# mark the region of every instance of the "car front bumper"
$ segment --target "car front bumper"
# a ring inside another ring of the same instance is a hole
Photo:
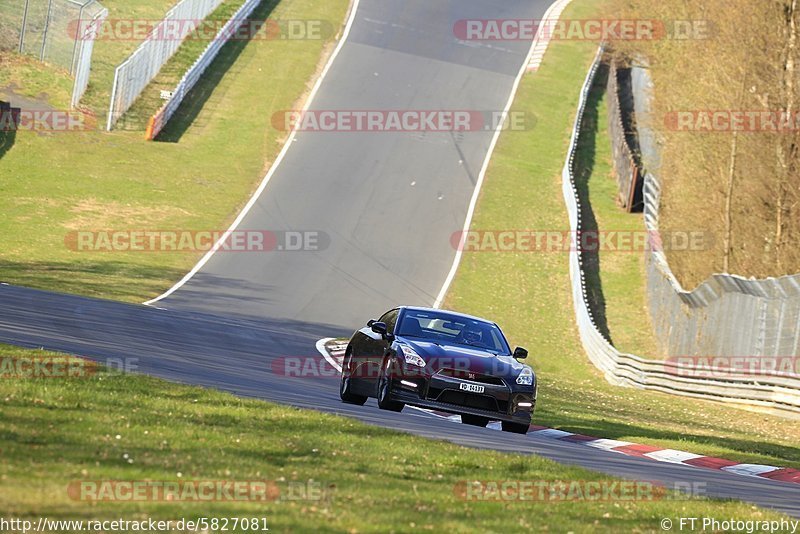
[[[438,375],[397,378],[393,376],[390,393],[392,399],[409,405],[457,414],[466,414],[496,420],[529,424],[535,408],[535,393],[523,387],[514,388],[507,385],[479,384],[484,386],[484,392],[480,394],[462,391],[459,385],[469,381]],[[530,403],[530,406],[520,406],[519,403]]]

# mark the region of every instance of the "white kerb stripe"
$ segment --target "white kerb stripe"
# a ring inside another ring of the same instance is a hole
[[[606,450],[610,450],[619,447],[627,446],[633,444],[630,442],[622,441],[610,439],[598,439],[598,440],[582,442],[585,445],[592,447]]]
[[[663,450],[646,453],[645,456],[661,462],[678,463],[682,463],[686,461],[702,457],[704,456],[672,449],[665,449]]]
[[[544,437],[554,439],[559,439],[570,436],[574,435],[574,433],[559,430],[555,429],[543,429],[531,432],[531,434],[537,437]]]
[[[755,464],[737,464],[735,465],[723,467],[722,470],[742,475],[751,476],[757,476],[780,469],[779,467]]]

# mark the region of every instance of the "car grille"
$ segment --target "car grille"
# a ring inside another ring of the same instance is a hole
[[[472,372],[465,370],[446,368],[438,370],[438,374],[450,377],[481,383],[493,385],[504,385],[503,381],[500,377]]]
[[[460,406],[494,412],[506,413],[508,409],[508,403],[504,401],[499,401],[493,397],[477,394],[465,392],[459,390],[430,388],[428,392],[428,398],[435,401]]]

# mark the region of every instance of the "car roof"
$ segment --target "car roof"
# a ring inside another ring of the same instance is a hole
[[[450,310],[444,309],[427,307],[411,306],[400,306],[399,308],[413,311],[417,311],[438,312],[445,313],[457,316],[467,319],[474,320],[496,325],[495,322],[487,319],[467,314]]]

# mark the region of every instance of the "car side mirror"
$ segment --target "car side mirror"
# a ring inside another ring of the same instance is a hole
[[[528,354],[528,350],[522,347],[516,347],[514,351],[513,356],[515,359],[523,359],[527,358]]]
[[[367,327],[372,327],[372,325],[376,323],[376,320],[372,319],[370,319],[366,324]]]
[[[372,331],[380,335],[385,338],[387,335],[387,327],[385,323],[376,321],[371,321],[373,324],[369,325]]]

